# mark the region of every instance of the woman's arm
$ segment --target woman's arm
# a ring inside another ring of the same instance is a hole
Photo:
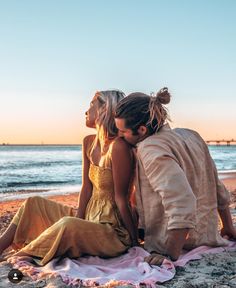
[[[133,160],[130,147],[128,143],[126,143],[122,138],[117,138],[114,143],[112,149],[112,169],[114,185],[115,199],[116,204],[118,208],[124,224],[130,236],[132,241],[132,245],[134,246],[138,245],[137,234],[137,228],[134,222],[131,211],[131,207],[129,205],[129,190],[134,171],[133,170]]]
[[[85,213],[88,202],[90,200],[92,193],[92,184],[89,178],[89,174],[90,160],[88,159],[87,152],[89,146],[93,140],[94,139],[94,135],[88,135],[90,136],[86,136],[83,140],[82,153],[82,186],[79,198],[78,209],[76,215],[76,217],[84,219],[85,217]]]

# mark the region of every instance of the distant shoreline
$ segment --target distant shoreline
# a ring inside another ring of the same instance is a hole
[[[0,144],[0,146],[80,146],[83,144]]]
[[[83,144],[13,144],[3,143],[1,144],[0,145],[1,146],[41,146],[39,147],[44,146],[80,146]],[[224,147],[236,146],[236,143],[230,144],[231,145],[223,144],[218,144],[214,143],[210,144],[206,143],[208,147],[209,146]]]

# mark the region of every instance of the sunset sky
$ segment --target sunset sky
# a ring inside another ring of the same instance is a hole
[[[135,0],[73,0],[15,0],[0,0],[0,143],[21,144],[60,144],[64,143],[73,144],[81,143],[83,136],[94,131],[85,127],[84,114],[94,93],[98,90],[117,88],[128,94],[135,91],[148,93],[167,86],[172,94],[171,102],[168,107],[172,120],[171,127],[185,127],[195,129],[206,139],[219,138],[236,139],[236,32],[236,0],[168,0],[164,1],[152,0],[143,1]]]

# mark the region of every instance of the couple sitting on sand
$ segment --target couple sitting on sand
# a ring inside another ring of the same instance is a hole
[[[31,256],[42,266],[55,257],[64,256],[75,258],[85,254],[104,257],[115,257],[126,251],[132,246],[138,245],[138,226],[145,230],[144,248],[152,254],[144,260],[151,264],[161,264],[165,257],[175,260],[179,257],[182,249],[191,249],[202,245],[215,246],[227,245],[226,238],[236,240],[236,231],[233,225],[229,209],[229,194],[218,178],[216,168],[205,143],[196,132],[186,129],[171,129],[166,122],[168,116],[164,104],[169,104],[170,96],[167,88],[162,88],[154,98],[142,93],[133,93],[127,97],[120,91],[100,91],[95,94],[86,113],[86,126],[96,129],[96,135],[88,135],[83,142],[83,181],[77,210],[40,197],[29,197],[17,212],[7,230],[0,238],[0,255],[10,245],[19,250],[15,255]],[[129,198],[135,185],[136,206],[135,210]],[[218,214],[222,223],[222,230],[218,233]]]

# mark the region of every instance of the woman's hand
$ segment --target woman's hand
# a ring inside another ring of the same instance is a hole
[[[74,214],[75,216],[73,217],[80,218],[79,211],[79,209],[78,208],[74,209],[76,210]]]

